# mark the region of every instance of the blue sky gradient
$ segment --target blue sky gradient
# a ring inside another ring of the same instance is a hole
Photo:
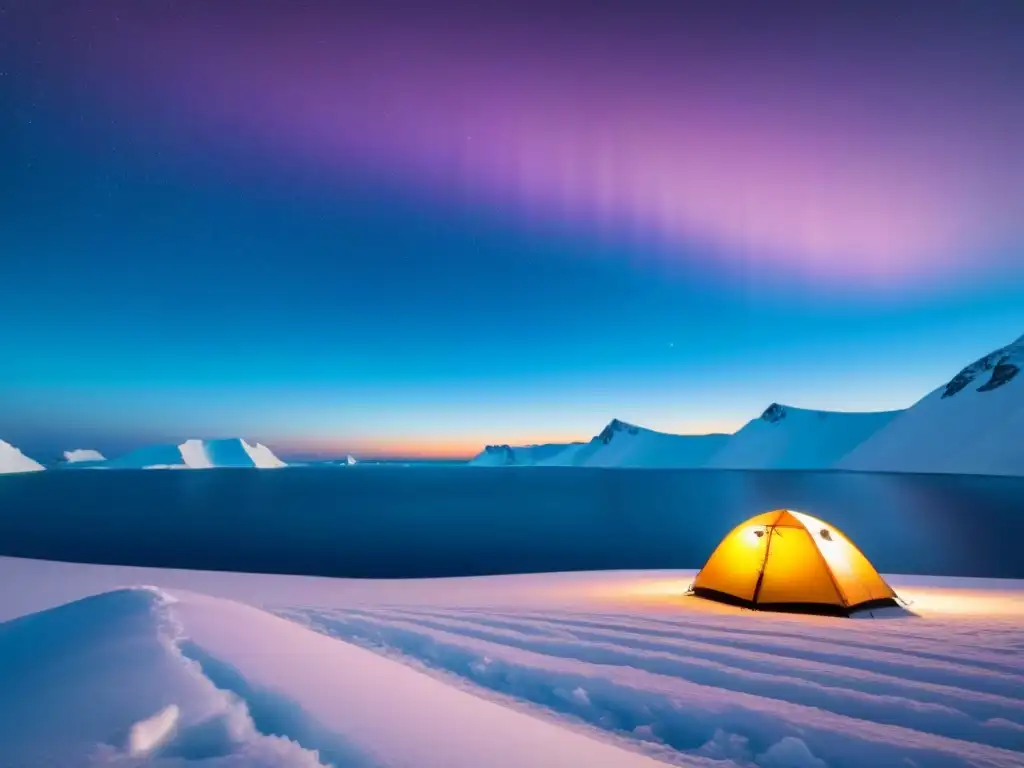
[[[84,88],[55,41],[40,43],[31,33],[58,23],[15,3],[6,34],[19,38],[0,50],[0,151],[0,436],[36,454],[86,446],[115,453],[146,442],[238,435],[275,445],[281,454],[470,455],[484,443],[586,439],[613,416],[672,432],[733,431],[774,401],[812,408],[880,411],[909,405],[971,360],[1024,334],[1024,224],[978,246],[976,264],[964,253],[955,272],[945,270],[945,254],[893,255],[893,278],[861,280],[845,255],[816,252],[811,273],[749,258],[729,261],[700,237],[667,239],[640,224],[610,233],[571,216],[534,216],[485,195],[443,194],[416,179],[353,162],[305,163],[263,140],[194,134],[188,109],[131,113],[132,72],[94,68],[111,93]],[[960,143],[1013,134],[1008,123],[1024,117],[1023,109],[977,116],[977,134],[949,136]],[[1023,132],[1003,143],[1007,155],[1024,156]],[[1010,49],[988,39],[993,58]]]

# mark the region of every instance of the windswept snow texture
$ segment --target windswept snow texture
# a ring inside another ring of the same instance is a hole
[[[547,460],[557,455],[571,446],[566,444],[542,444],[523,446],[495,445],[486,446],[484,450],[468,463],[472,466],[494,467],[499,466],[531,466],[542,464]]]
[[[180,445],[161,445],[142,448],[106,463],[113,468],[150,469],[168,469],[175,468],[190,469],[235,468],[260,468],[264,469],[286,467],[286,463],[277,458],[268,447],[258,443],[254,446],[239,438],[213,440],[190,439]]]
[[[301,766],[311,768],[323,765],[315,752],[272,732],[284,729],[268,727],[266,733],[259,731],[254,719],[259,710],[228,690],[218,688],[196,663],[182,654],[180,633],[166,596],[154,589],[126,589],[102,594],[0,625],[0,764],[28,768],[36,766],[204,766],[211,768],[242,766]],[[269,696],[256,704],[270,710],[270,723],[287,722],[286,709],[273,710],[274,700]]]
[[[721,469],[794,469],[812,470],[829,468],[855,447],[890,422],[902,411],[856,413],[807,410],[773,403],[760,417],[751,421],[729,439],[725,446],[712,457],[706,467]]]
[[[14,446],[0,439],[0,474],[31,472],[43,470],[44,466],[26,456]]]
[[[678,435],[663,433],[640,427],[615,419],[607,425],[602,432],[588,443],[570,446],[551,458],[537,463],[549,466],[571,466],[617,468],[695,468],[703,466],[710,458],[727,444],[731,436],[722,434],[698,435]]]
[[[98,451],[91,449],[74,449],[63,453],[65,461],[69,463],[94,462],[101,462],[106,460],[104,456]]]
[[[1018,644],[1024,637],[1019,625],[980,633],[976,627],[906,618],[855,620],[764,619],[763,615],[680,611],[668,614],[473,608],[381,607],[366,609],[291,609],[282,613],[332,636],[355,642],[503,702],[534,709],[642,746],[652,756],[674,765],[861,768],[865,766],[1021,766],[1024,761],[1024,663]]]
[[[20,766],[139,766],[206,766],[253,766],[365,768],[392,766],[447,768],[595,765],[610,768],[656,768],[658,762],[637,752],[616,747],[476,697],[381,656],[252,607],[212,597],[182,593],[173,596],[152,588],[134,588],[105,593],[0,625],[0,740],[3,764]]]
[[[1013,343],[991,353],[965,368],[947,383],[932,392],[852,451],[836,464],[838,468],[868,471],[932,472],[1004,475],[1024,475],[1024,377],[1018,373],[1024,365],[1024,336]]]
[[[683,595],[693,572],[586,573],[382,582],[73,565],[0,558],[0,576],[38,585],[32,595],[13,595],[14,602],[54,605],[54,597],[146,578],[166,585],[162,590],[118,590],[0,625],[0,743],[10,764],[19,766],[140,765],[128,757],[134,746],[154,766],[360,766],[468,767],[680,765],[707,768],[860,768],[868,766],[1021,768],[1024,754],[1024,583],[1007,581],[886,577],[919,615],[893,608],[858,620],[751,612]],[[268,605],[262,610],[224,598]],[[195,595],[198,587],[223,597]]]

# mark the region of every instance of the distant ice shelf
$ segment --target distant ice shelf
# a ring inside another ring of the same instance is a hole
[[[97,462],[101,462],[106,460],[105,456],[97,450],[89,449],[74,449],[63,452],[64,460],[68,463]]]

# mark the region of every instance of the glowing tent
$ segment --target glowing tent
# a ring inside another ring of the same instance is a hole
[[[773,510],[753,517],[736,527],[721,541],[695,579],[692,589],[697,596],[760,610],[789,611],[846,616],[855,611],[897,604],[895,593],[856,546],[840,531],[818,519],[806,514],[789,510]]]

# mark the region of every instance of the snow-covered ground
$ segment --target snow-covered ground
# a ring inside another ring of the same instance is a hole
[[[1024,760],[1024,582],[893,577],[889,580],[915,611],[859,620],[754,613],[682,596],[693,572],[619,572],[380,582],[76,565],[0,558],[0,583],[19,585],[0,600],[0,765],[305,766],[638,766],[666,764],[723,768],[857,766],[1022,766]]]
[[[265,469],[286,467],[286,463],[281,460],[267,447],[260,443],[253,445],[240,438],[208,440],[190,439],[179,445],[172,444],[143,447],[106,462],[106,466],[117,469],[201,469],[239,467],[252,467]]]
[[[14,446],[0,439],[0,474],[38,471],[44,469],[43,465],[26,456],[18,449]]]
[[[827,469],[854,448],[891,421],[902,411],[879,412],[838,412],[807,410],[773,403],[760,417],[749,422],[729,439],[725,446],[704,465],[709,468],[732,469]]]

